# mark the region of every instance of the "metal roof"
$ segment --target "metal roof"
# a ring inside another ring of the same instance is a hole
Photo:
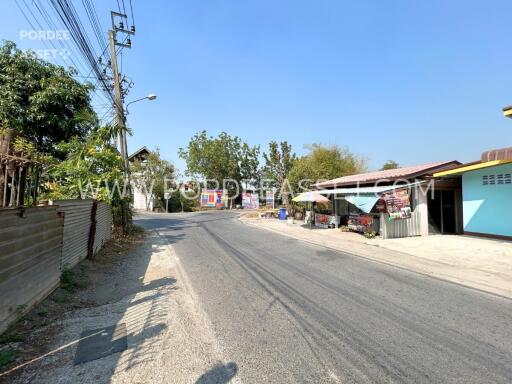
[[[470,171],[492,167],[505,164],[512,163],[512,159],[508,160],[498,160],[486,162],[477,163],[473,163],[467,164],[457,168],[441,172],[434,173],[434,177],[454,176],[463,174],[464,173]]]
[[[361,174],[347,176],[315,184],[316,188],[324,188],[348,185],[367,184],[381,180],[393,181],[399,179],[408,179],[419,176],[430,175],[437,171],[443,170],[449,167],[455,167],[460,165],[460,162],[453,160],[425,164],[381,171],[377,171]]]

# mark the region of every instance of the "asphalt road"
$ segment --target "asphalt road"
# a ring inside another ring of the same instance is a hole
[[[173,245],[226,356],[236,365],[241,381],[247,383],[326,383],[330,382],[353,383],[512,383],[512,301],[346,254],[311,245],[240,223],[231,212],[211,212],[172,215],[149,215],[138,218],[139,224],[155,229]]]

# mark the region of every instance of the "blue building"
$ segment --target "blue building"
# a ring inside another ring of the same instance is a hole
[[[462,192],[463,225],[465,234],[489,237],[507,240],[512,240],[512,149],[496,150],[485,152],[480,161],[463,165],[454,169],[434,174],[434,177],[443,178],[461,178]]]

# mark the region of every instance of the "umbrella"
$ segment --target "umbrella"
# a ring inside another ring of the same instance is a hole
[[[305,192],[300,194],[294,198],[291,201],[298,202],[327,203],[331,201],[326,197],[315,191],[308,191],[310,192]]]
[[[294,198],[293,197],[292,201],[297,202],[307,202],[312,203],[312,213],[314,209],[314,207],[313,209],[315,203],[327,203],[331,201],[326,197],[315,191],[308,191],[310,192],[305,192],[300,194]],[[311,229],[311,223],[313,218],[312,218],[309,224]]]

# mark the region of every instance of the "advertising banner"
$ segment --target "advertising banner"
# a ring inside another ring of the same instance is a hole
[[[315,226],[323,228],[336,227],[339,217],[339,216],[330,215],[324,214],[317,214],[319,213],[315,214]]]
[[[226,190],[202,190],[201,193],[200,203],[202,208],[215,208],[219,209],[226,208],[228,204],[228,196]]]
[[[389,192],[383,195],[384,200],[386,205],[386,210],[389,215],[389,221],[407,219],[411,218],[411,210],[409,194],[407,190],[403,189]]]
[[[243,193],[242,194],[242,205],[243,209],[259,209],[259,198],[258,194],[254,194],[246,192],[245,192]]]
[[[272,191],[266,191],[266,207],[270,209],[273,209],[275,205],[274,204],[274,192]]]

